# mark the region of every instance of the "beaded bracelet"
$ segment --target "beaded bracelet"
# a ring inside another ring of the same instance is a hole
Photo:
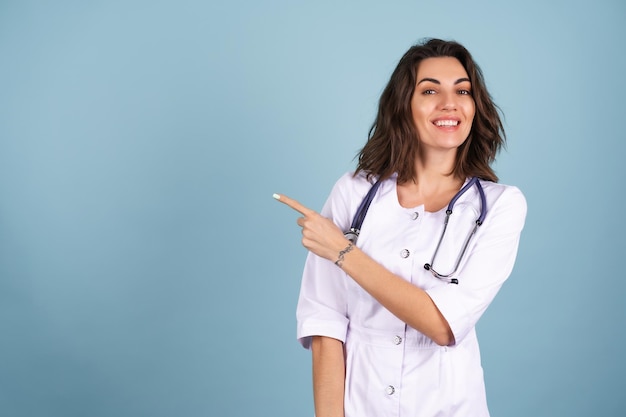
[[[338,257],[337,261],[335,261],[335,265],[336,265],[341,268],[344,260],[344,256],[354,248],[353,244],[350,242],[346,248],[340,251]]]

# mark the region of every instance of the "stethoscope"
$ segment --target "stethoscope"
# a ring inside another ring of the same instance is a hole
[[[449,203],[446,212],[443,229],[430,263],[424,264],[424,269],[429,270],[437,278],[449,283],[458,284],[458,279],[451,277],[456,273],[469,245],[471,239],[483,222],[486,215],[486,198],[482,187],[477,177],[472,177],[455,195]],[[450,217],[452,215],[454,206],[457,200],[468,190],[475,185],[478,190],[481,205],[480,214],[476,220],[474,226],[468,235],[463,245],[452,272],[446,274],[439,272],[434,269],[434,263],[445,235]],[[350,229],[344,233],[344,236],[354,244],[356,244],[364,220],[371,203],[382,181],[378,180],[370,189],[359,206],[352,222]]]

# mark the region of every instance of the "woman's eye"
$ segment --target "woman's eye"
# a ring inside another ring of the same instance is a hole
[[[458,91],[458,94],[463,95],[471,95],[471,92],[472,91],[463,89]]]
[[[435,90],[431,89],[426,89],[428,90],[424,90],[422,94],[427,95],[431,95],[436,93]]]

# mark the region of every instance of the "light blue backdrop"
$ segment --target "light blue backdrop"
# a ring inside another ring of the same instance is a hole
[[[490,406],[493,416],[615,416],[623,414],[626,329],[624,258],[624,194],[626,139],[623,126],[626,91],[626,4],[620,0],[484,2],[354,1],[50,1],[0,1],[0,414],[8,416],[153,416],[311,416],[310,355],[295,342],[295,308],[305,250],[300,247],[295,213],[271,200],[272,192],[284,192],[319,210],[336,178],[354,166],[353,157],[364,142],[381,92],[403,51],[426,35],[464,42],[482,67],[492,94],[505,113],[509,145],[496,166],[502,182],[518,185],[527,195],[529,212],[515,271],[479,325]]]

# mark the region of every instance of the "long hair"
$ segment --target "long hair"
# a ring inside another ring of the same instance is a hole
[[[418,154],[419,136],[412,115],[411,102],[416,86],[418,66],[423,59],[439,57],[453,57],[459,60],[466,71],[470,80],[476,110],[471,130],[467,138],[457,150],[455,166],[449,174],[462,179],[474,176],[482,179],[496,182],[498,178],[490,165],[495,159],[496,154],[505,143],[505,134],[498,108],[487,91],[481,70],[465,47],[456,42],[437,39],[428,39],[411,47],[400,60],[380,98],[377,116],[369,132],[368,140],[358,155],[358,163],[355,175],[362,171],[370,178],[374,176],[386,179],[394,173],[398,174],[397,182],[401,184],[415,179],[415,160]]]

